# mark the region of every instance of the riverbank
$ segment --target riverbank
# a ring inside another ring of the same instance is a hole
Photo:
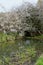
[[[34,65],[35,64],[37,59],[42,52],[43,54],[43,42],[40,42],[36,40],[35,42],[35,40],[31,40],[32,38],[33,37],[29,37],[31,38],[30,40],[28,36],[28,39],[24,39],[24,36],[21,40],[21,37],[17,35],[14,34],[10,34],[12,33],[8,34],[0,33],[0,65],[19,65],[17,64],[22,65],[32,65],[33,64]],[[43,35],[37,37],[35,38],[40,38],[38,37],[43,38]],[[16,38],[16,35],[18,38],[19,39],[14,39]],[[4,62],[4,63],[3,64],[3,62]]]
[[[30,37],[24,37],[17,35],[19,34],[8,33],[10,34],[0,33],[0,42],[7,41],[14,41],[20,39],[26,39],[24,38],[31,39],[35,40],[33,39],[38,40],[43,40],[43,34],[42,34],[38,36]]]
[[[25,37],[28,39],[34,39],[39,40],[43,40],[43,34],[40,34],[42,35],[31,37]]]

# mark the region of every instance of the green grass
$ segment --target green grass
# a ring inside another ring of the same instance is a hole
[[[0,65],[17,65],[16,63],[20,64],[19,65],[25,63],[26,61],[31,62],[31,59],[36,59],[36,54],[37,52],[35,48],[37,48],[33,45],[28,45],[24,44],[27,43],[20,39],[19,40],[15,40],[16,34],[11,34],[13,33],[8,34],[0,33]],[[41,37],[43,38],[43,35],[37,37],[40,38],[38,37],[42,38]],[[14,59],[16,60],[12,60],[12,58]],[[35,43],[34,42],[34,44],[35,44]],[[12,53],[13,53],[13,54],[12,55]]]
[[[43,65],[43,54],[42,54],[37,61],[35,65]]]
[[[16,65],[16,63],[21,64],[25,62],[28,60],[28,61],[31,61],[31,58],[33,58],[34,59],[34,57],[36,56],[36,51],[35,51],[35,48],[30,46],[25,45],[25,43],[21,43],[20,46],[18,44],[19,44],[19,40],[15,40],[15,35],[14,34],[8,34],[8,35],[3,33],[0,33],[0,65]],[[15,61],[12,61],[12,58],[15,59]],[[12,52],[15,54],[12,54]],[[17,62],[15,63],[15,62]],[[21,42],[21,41],[20,42]]]
[[[0,33],[0,42],[5,42],[15,40],[15,35],[11,34]]]

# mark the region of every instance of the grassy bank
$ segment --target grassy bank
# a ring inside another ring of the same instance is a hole
[[[33,63],[33,65],[36,59],[37,59],[37,51],[39,51],[38,53],[42,50],[43,50],[42,43],[38,43],[38,42],[37,43],[32,41],[30,43],[28,42],[26,43],[26,41],[20,39],[20,37],[18,37],[19,39],[15,40],[16,36],[16,35],[11,33],[9,34],[0,33],[0,65],[18,65],[19,64],[19,65],[25,65],[25,64],[28,65],[29,64],[29,65],[32,63]],[[40,36],[36,36],[36,37],[30,37],[32,39],[32,38],[43,38],[43,35]],[[39,44],[40,46],[36,45]],[[32,46],[31,43],[33,43]],[[40,51],[39,51],[40,48]],[[18,36],[18,35],[17,35]],[[36,50],[37,49],[37,50]]]
[[[37,61],[35,65],[43,65],[43,54],[42,54]]]
[[[20,64],[18,65],[23,64],[24,65],[25,63],[28,64],[26,63],[31,63],[31,58],[33,60],[36,56],[36,52],[34,47],[29,46],[25,45],[25,42],[22,43],[22,40],[18,39],[20,40],[15,40],[15,35],[13,34],[8,34],[0,33],[0,65],[16,65]]]
[[[31,39],[42,40],[43,40],[43,34],[40,34],[42,35],[31,37],[27,37],[25,38]]]

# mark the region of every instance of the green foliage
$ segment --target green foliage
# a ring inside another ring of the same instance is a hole
[[[35,65],[43,65],[43,54],[42,54],[37,61]]]
[[[35,62],[33,61],[36,60],[37,56],[36,58],[37,54],[36,56],[38,50],[38,52],[39,52],[43,51],[43,43],[37,42],[35,43],[34,41],[28,42],[28,43],[27,45],[26,41],[20,39],[16,40],[15,39],[15,34],[9,33],[11,34],[8,34],[0,33],[0,65],[13,65],[22,64],[28,61],[29,62],[31,63],[31,61]],[[43,36],[38,36],[38,39],[40,37],[41,38]],[[37,50],[36,51],[36,49],[37,49]],[[39,51],[39,49],[40,49],[40,50]]]
[[[14,36],[12,35],[9,34],[9,35],[2,33],[0,33],[0,38],[1,36],[0,40],[1,38],[0,43],[1,41],[0,46],[0,65],[16,65],[15,62],[19,64],[23,63],[28,60],[28,61],[32,61],[31,60],[32,57],[34,59],[36,55],[36,53],[35,48],[25,45],[25,42],[20,44],[20,47],[19,44],[19,40],[16,40],[12,39],[12,40],[10,39]],[[6,37],[9,38],[11,38],[7,40]],[[3,36],[2,37],[2,35],[3,35]],[[21,42],[21,41],[20,40],[20,42]],[[14,59],[14,60],[13,61],[13,59]]]

